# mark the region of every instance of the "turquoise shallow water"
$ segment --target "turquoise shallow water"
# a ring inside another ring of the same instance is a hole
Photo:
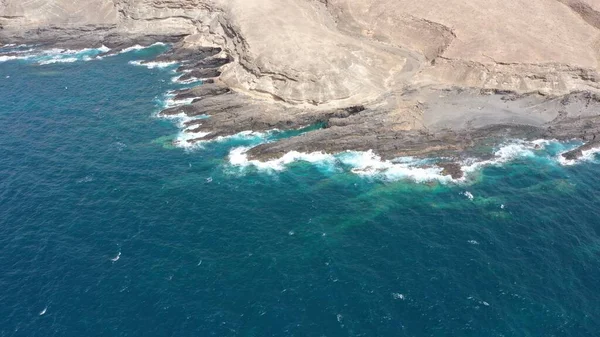
[[[239,137],[206,145],[192,152],[169,146],[179,131],[173,123],[153,117],[165,92],[176,87],[169,69],[149,69],[127,63],[160,52],[158,48],[91,61],[40,65],[30,60],[11,60],[0,64],[0,336],[598,336],[600,332],[600,276],[599,165],[591,161],[565,167],[540,155],[518,158],[506,164],[484,168],[464,184],[427,183],[362,177],[342,169],[297,162],[277,173],[231,167],[226,157],[232,148],[253,142]]]

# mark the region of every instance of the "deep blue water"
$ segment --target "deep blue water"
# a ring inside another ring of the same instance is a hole
[[[590,161],[567,167],[540,157],[524,157],[504,165],[486,167],[465,184],[424,183],[363,177],[343,170],[326,170],[316,165],[299,162],[278,173],[230,167],[227,156],[232,147],[244,145],[244,139],[215,142],[193,152],[168,146],[179,130],[173,123],[153,117],[165,92],[176,87],[169,69],[148,69],[127,63],[159,51],[149,50],[92,61],[41,65],[26,60],[0,62],[0,336],[563,336],[600,336],[600,166]],[[472,192],[473,201],[462,194]]]

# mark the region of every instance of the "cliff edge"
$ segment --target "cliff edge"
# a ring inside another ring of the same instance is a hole
[[[75,2],[68,0],[0,0],[0,43],[43,43],[51,45],[107,45],[111,48],[160,40],[176,43],[172,58],[182,60],[205,54],[206,48],[219,48],[207,58],[212,61],[216,71],[206,71],[206,63],[189,63],[182,69],[212,80],[211,86],[199,91],[200,95],[189,107],[165,113],[210,114],[212,119],[191,125],[194,133],[210,134],[197,140],[248,130],[287,129],[321,122],[327,128],[253,149],[251,155],[268,159],[290,150],[311,151],[373,150],[385,157],[424,154],[437,151],[461,151],[489,135],[512,135],[584,138],[595,131],[600,83],[600,5],[594,0],[432,0],[426,1],[384,0],[88,0]],[[582,118],[595,126],[583,133],[579,126]],[[227,62],[213,62],[216,58],[227,58]]]

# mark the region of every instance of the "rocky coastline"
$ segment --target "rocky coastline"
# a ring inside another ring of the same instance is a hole
[[[405,156],[438,156],[448,159],[439,163],[443,173],[459,179],[462,175],[456,161],[467,156],[487,156],[480,149],[482,145],[499,144],[507,139],[534,139],[583,140],[584,146],[564,154],[565,159],[576,159],[586,150],[597,146],[600,137],[600,80],[597,48],[592,47],[593,56],[569,59],[571,54],[557,52],[533,64],[525,57],[545,50],[545,45],[515,50],[525,55],[523,62],[504,62],[488,56],[486,62],[462,55],[452,48],[457,35],[470,36],[471,32],[397,14],[394,19],[414,31],[410,36],[397,36],[384,24],[367,31],[369,12],[360,18],[353,14],[363,6],[353,1],[283,1],[304,13],[297,19],[279,11],[282,4],[273,1],[255,2],[187,0],[145,1],[91,1],[104,19],[98,20],[98,13],[78,12],[65,1],[51,0],[62,10],[57,14],[66,21],[51,22],[38,9],[4,1],[0,6],[0,44],[35,44],[50,48],[108,47],[111,54],[135,45],[147,46],[157,42],[169,43],[173,47],[153,62],[178,62],[179,81],[202,80],[201,85],[175,92],[173,100],[188,103],[166,109],[159,114],[166,116],[183,115],[191,118],[185,124],[185,131],[193,135],[186,142],[199,142],[248,131],[290,130],[318,124],[323,127],[295,136],[257,146],[247,151],[250,159],[271,160],[291,151],[336,153],[348,150],[371,151],[387,160]],[[573,12],[573,0],[566,5],[557,1],[556,8],[577,16],[569,18],[580,34],[596,34],[590,38],[600,42],[600,11],[588,4],[584,13]],[[437,37],[432,43],[417,37],[417,33]],[[377,1],[371,1],[371,12],[381,4]],[[278,23],[286,22],[283,28],[270,31]],[[323,41],[313,42],[318,35]]]

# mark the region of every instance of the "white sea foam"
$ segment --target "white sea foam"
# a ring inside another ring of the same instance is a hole
[[[120,250],[117,255],[113,258],[109,259],[113,262],[115,262],[119,260],[121,255],[121,254]]]
[[[177,114],[165,115],[160,115],[159,118],[162,118],[176,121],[179,128],[185,128],[186,126],[185,124],[190,121],[209,118],[211,116],[205,114],[194,116],[189,116],[186,114],[182,112],[181,112]]]
[[[200,147],[203,145],[199,140],[209,135],[211,132],[195,132],[183,130],[177,136],[173,142],[174,146],[190,149]]]
[[[185,74],[181,74],[176,76],[175,76],[171,78],[171,82],[176,83],[181,83],[181,81],[179,79]]]
[[[472,193],[468,191],[466,191],[461,194],[463,195],[468,198],[468,199],[472,201],[473,199],[474,201],[474,197]]]
[[[184,99],[178,99],[178,100],[171,98],[174,96],[171,96],[164,100],[164,107],[167,108],[175,107],[179,106],[188,105],[192,103],[197,97],[193,97]]]
[[[142,46],[138,44],[127,48],[122,49],[119,53],[128,53],[128,52],[141,50],[147,48],[147,47]]]
[[[539,139],[538,139],[531,142],[534,146],[534,149],[542,149],[546,147],[548,145],[554,142],[557,142],[557,140]]]
[[[504,162],[508,161],[513,160],[520,157],[533,157],[534,154],[530,145],[528,144],[516,143],[505,145],[495,152],[495,156],[501,161]]]
[[[531,142],[525,142],[516,140],[500,147],[494,154],[494,159],[479,161],[472,159],[464,161],[461,169],[466,174],[471,173],[480,169],[485,166],[498,165],[512,161],[518,158],[532,157],[536,156],[533,151],[535,148],[535,144]]]
[[[79,50],[61,49],[56,48],[44,50],[29,49],[25,50],[20,50],[12,52],[13,55],[0,55],[0,62],[20,59],[21,60],[35,60],[38,64],[43,65],[58,63],[70,63],[83,60],[84,61],[94,60],[93,56],[109,51],[110,49],[104,46],[94,49],[88,48]]]
[[[420,160],[415,159],[411,157],[405,157],[392,161],[382,160],[381,157],[373,153],[374,152],[370,150],[365,152],[347,151],[336,156],[342,163],[352,167],[351,171],[359,175],[366,176],[374,176],[390,180],[409,179],[418,182],[423,182],[436,180],[442,182],[450,181],[451,177],[442,175],[442,168],[438,167],[423,167]]]
[[[36,50],[32,48],[28,48],[30,49],[23,49],[11,50],[10,53],[13,54],[30,54]]]
[[[302,161],[315,164],[329,168],[333,168],[340,165],[350,167],[353,173],[363,176],[373,176],[390,180],[405,179],[410,179],[418,182],[422,182],[436,180],[444,182],[452,179],[441,174],[442,169],[435,167],[417,167],[418,161],[408,158],[403,158],[398,162],[394,162],[383,160],[371,151],[363,152],[349,151],[334,155],[319,152],[307,153],[303,153],[295,151],[291,151],[287,153],[280,158],[268,161],[249,160],[247,155],[248,147],[239,147],[231,150],[229,156],[230,165],[242,167],[253,166],[261,170],[266,170],[279,171],[284,170],[286,166],[295,161]]]
[[[171,114],[167,115],[157,114],[156,118],[157,117],[172,120],[178,120],[176,121],[182,120],[186,120],[186,122],[188,118],[191,118],[188,115],[182,112],[175,114]]]
[[[229,160],[232,165],[244,167],[252,165],[260,169],[279,171],[284,170],[285,166],[295,161],[303,161],[313,163],[331,163],[336,159],[331,155],[320,152],[308,153],[303,153],[295,151],[291,151],[287,153],[280,158],[264,162],[256,160],[249,160],[247,154],[249,147],[238,147],[231,150],[229,156]]]
[[[174,146],[188,149],[202,148],[207,142],[222,142],[235,140],[252,141],[256,143],[262,143],[266,141],[270,132],[243,131],[234,135],[226,136],[221,136],[208,140],[201,139],[211,134],[211,132],[194,131],[202,124],[195,124],[189,127],[185,128],[185,123],[192,120],[208,118],[206,115],[191,117],[189,117],[183,114],[173,116],[169,116],[169,118],[181,118],[178,124],[179,124],[180,128],[184,128],[176,137],[173,143]],[[247,165],[238,165],[241,166],[249,166]]]
[[[54,48],[52,49],[42,50],[40,54],[43,55],[53,55],[57,56],[64,55],[76,55],[78,54],[83,55],[93,53],[104,53],[110,51],[110,48],[106,47],[107,46],[103,46],[99,48],[86,48],[78,50],[66,49]]]
[[[199,82],[203,80],[195,77],[192,77],[186,80],[180,80],[181,77],[185,75],[186,74],[182,74],[172,78],[171,81],[174,83],[185,84],[189,84]]]
[[[214,139],[214,141],[219,142],[223,142],[233,140],[255,140],[262,143],[262,142],[266,141],[270,134],[279,130],[273,129],[265,132],[252,131],[250,130],[240,132],[236,134],[227,136],[220,136]]]
[[[75,182],[79,183],[77,184],[90,182],[94,181],[94,177],[90,175],[88,175],[83,178],[79,179]]]
[[[397,300],[403,300],[405,299],[405,295],[404,295],[400,293],[392,293],[392,297]]]
[[[264,162],[255,160],[249,160],[247,156],[248,147],[239,147],[232,150],[229,155],[230,165],[243,167],[248,166],[253,166],[259,169],[279,171],[283,170],[286,166],[295,161],[303,161],[319,165],[330,169],[341,166],[345,166],[349,167],[353,173],[363,176],[373,176],[391,180],[404,179],[410,179],[419,182],[436,180],[441,181],[448,181],[452,179],[441,174],[441,168],[414,166],[418,164],[416,160],[409,158],[403,158],[398,162],[394,162],[383,160],[371,151],[363,152],[349,151],[334,155],[319,152],[307,153],[303,153],[295,151],[291,151],[287,153],[280,158]]]
[[[209,132],[199,132],[193,131],[202,125],[200,124],[196,124],[189,126],[185,125],[191,121],[209,118],[210,116],[206,115],[190,116],[182,112],[181,113],[170,115],[159,115],[158,117],[175,121],[181,130],[175,138],[172,144],[177,147],[188,149],[198,148],[202,146],[200,139],[205,137],[211,133]],[[163,101],[163,107],[167,108],[179,106],[191,103],[194,98],[182,100],[172,100],[173,95],[167,94],[168,98]]]
[[[449,176],[442,174],[443,169],[433,165],[429,165],[430,161],[408,157],[398,158],[392,161],[382,159],[372,151],[361,152],[355,151],[348,151],[333,155],[320,152],[308,153],[302,153],[294,151],[289,152],[280,158],[264,162],[255,160],[249,160],[247,156],[248,147],[239,147],[231,150],[229,156],[230,165],[242,167],[253,166],[261,170],[268,170],[281,171],[290,163],[296,161],[304,161],[330,167],[348,167],[350,171],[361,176],[374,177],[390,180],[410,179],[416,182],[438,181],[444,183],[452,181],[457,182],[466,181],[466,177],[458,179],[453,179]],[[505,144],[496,150],[492,159],[480,161],[472,159],[463,162],[462,169],[465,174],[478,170],[485,166],[502,164],[516,159],[535,156],[534,150],[540,149],[541,145],[550,143],[552,141],[538,140],[533,142],[515,141]],[[472,200],[473,196],[470,192],[465,192],[465,196]]]
[[[161,68],[166,68],[174,65],[178,63],[174,61],[164,62],[155,61],[147,62],[146,62],[138,60],[136,61],[131,61],[128,63],[133,65],[140,66],[144,66],[148,68],[148,69]]]
[[[5,61],[19,60],[23,60],[28,59],[34,57],[31,55],[25,55],[21,56],[13,55],[0,55],[0,63],[7,62]]]
[[[573,160],[567,159],[563,157],[563,153],[559,153],[555,158],[558,163],[563,166],[570,166],[574,165],[578,163],[578,160]]]
[[[150,48],[156,46],[161,46],[165,45],[165,44],[161,42],[158,42],[148,46],[143,46],[138,44],[127,48],[125,48],[118,52],[118,54],[126,53],[134,51],[137,51]]]
[[[591,148],[593,149],[584,150],[582,151],[582,155],[577,159],[567,159],[563,157],[564,152],[560,153],[556,156],[556,159],[561,165],[566,166],[570,166],[583,162],[591,162],[595,160],[596,156],[596,154],[600,153],[600,148]]]
[[[45,65],[57,63],[71,63],[79,61],[79,59],[74,57],[67,58],[63,58],[57,57],[58,58],[53,58],[51,59],[38,62],[38,64],[43,65]]]

